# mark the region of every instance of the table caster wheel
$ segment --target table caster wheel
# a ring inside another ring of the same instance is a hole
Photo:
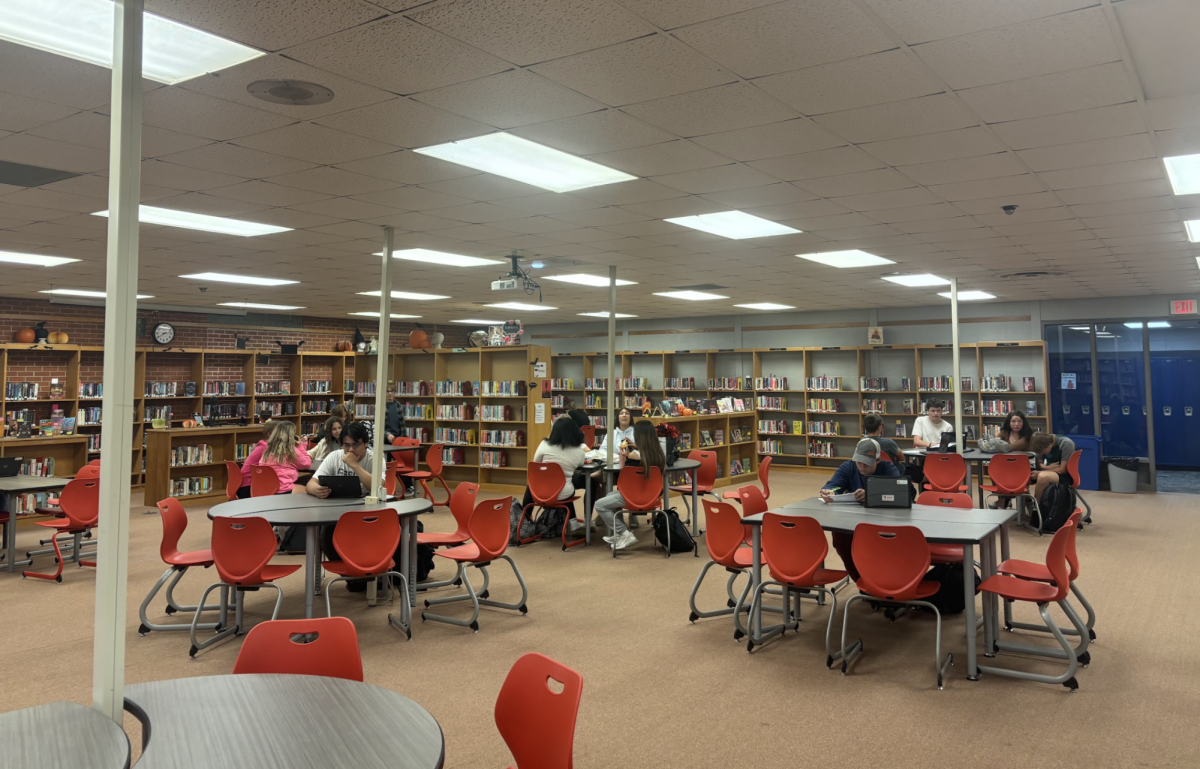
[[[1094,631],[1095,630],[1089,629],[1089,640],[1091,641],[1095,641],[1096,639],[1096,635]]]
[[[736,603],[735,601],[731,599],[727,599],[727,608],[734,608],[736,607]]]
[[[152,630],[144,624],[140,624],[138,630],[138,634],[143,637]]]
[[[430,607],[430,602],[429,600],[425,600],[424,603],[425,607],[428,608]]]
[[[62,584],[62,576],[61,574],[55,577],[56,584],[57,583]]]
[[[1078,660],[1079,664],[1085,668],[1090,665],[1090,652],[1084,652],[1083,654],[1079,655]]]

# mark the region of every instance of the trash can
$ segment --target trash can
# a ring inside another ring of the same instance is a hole
[[[1079,490],[1100,490],[1100,471],[1102,448],[1102,441],[1099,436],[1084,434],[1071,434],[1067,436],[1075,443],[1077,449],[1082,451],[1079,463]]]
[[[1107,457],[1110,488],[1112,492],[1131,494],[1137,491],[1137,473],[1139,461],[1137,457]]]

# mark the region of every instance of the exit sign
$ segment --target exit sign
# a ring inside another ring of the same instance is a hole
[[[1185,300],[1171,300],[1170,315],[1193,315],[1198,313],[1196,299],[1187,299]]]

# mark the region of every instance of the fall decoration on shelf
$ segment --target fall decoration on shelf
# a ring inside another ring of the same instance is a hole
[[[24,328],[17,331],[15,335],[15,341],[19,343],[32,344],[36,341],[36,335],[34,329],[30,328]]]
[[[667,423],[661,423],[656,425],[655,429],[657,436],[675,439],[679,437],[679,431],[674,425]]]
[[[335,351],[342,352],[352,351],[354,347],[352,342],[347,340],[338,341],[335,345]]]
[[[425,331],[421,329],[415,329],[409,333],[408,345],[412,349],[427,349],[431,347],[431,343]]]
[[[66,344],[69,340],[68,333],[57,331],[49,333],[47,342],[53,345],[62,344]]]
[[[198,426],[197,421],[189,419],[182,422],[182,427],[187,428],[194,428]]]

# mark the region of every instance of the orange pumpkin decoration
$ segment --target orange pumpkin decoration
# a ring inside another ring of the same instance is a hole
[[[409,347],[413,349],[427,349],[432,346],[425,331],[420,329],[415,329],[409,333]]]
[[[350,351],[354,348],[352,342],[345,340],[341,340],[343,341],[338,341],[335,345],[335,351],[343,352]]]
[[[198,426],[196,421],[191,419],[183,421],[182,426],[185,428],[194,428]]]
[[[57,331],[49,333],[47,342],[50,344],[66,344],[69,340],[69,336],[64,332]]]
[[[24,328],[17,331],[15,335],[15,341],[19,343],[24,343],[31,344],[35,342],[36,338],[35,331],[31,328]]]

